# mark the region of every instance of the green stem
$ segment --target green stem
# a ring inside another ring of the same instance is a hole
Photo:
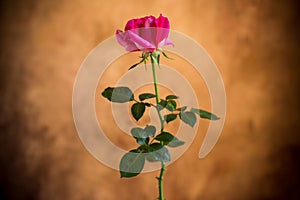
[[[151,62],[152,66],[153,78],[155,91],[156,97],[156,109],[160,120],[161,126],[161,131],[163,131],[164,127],[164,121],[158,108],[159,107],[157,107],[160,101],[158,87],[157,80],[156,69],[155,62],[152,57],[151,55]]]
[[[159,184],[159,200],[164,200],[163,187],[163,179],[165,168],[165,166],[163,162],[161,162],[161,166],[160,175],[158,180]]]
[[[152,57],[151,58],[152,67],[153,77],[154,85],[156,97],[156,103],[158,104],[160,100],[159,97],[158,87],[157,83],[157,79],[156,70],[155,63]]]
[[[161,131],[163,131],[164,127],[164,121],[158,108],[159,107],[157,107],[160,101],[158,89],[157,78],[156,72],[156,68],[155,63],[160,64],[156,61],[158,61],[157,57],[152,58],[154,57],[151,57],[154,56],[156,55],[152,53],[152,55],[150,56],[151,58],[152,67],[153,77],[155,91],[156,97],[156,110],[157,110],[161,125]],[[160,175],[158,179],[159,193],[159,200],[164,200],[163,187],[163,178],[165,169],[165,165],[164,162],[161,162],[161,166]],[[154,60],[155,59],[157,60]]]

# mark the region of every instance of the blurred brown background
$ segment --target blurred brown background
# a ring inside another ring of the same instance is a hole
[[[105,39],[113,35],[116,28],[123,28],[128,19],[152,14],[156,16],[162,13],[170,19],[172,29],[185,33],[204,46],[218,66],[223,77],[227,93],[227,117],[223,133],[217,145],[211,154],[203,160],[198,160],[198,151],[204,135],[199,135],[188,151],[181,158],[168,168],[165,180],[165,192],[168,200],[238,200],[299,199],[300,193],[299,182],[300,156],[299,93],[299,2],[290,0],[223,0],[154,0],[150,1],[118,0],[103,1],[95,0],[51,1],[17,0],[11,1],[5,0],[0,3],[1,28],[0,81],[0,200],[72,200],[155,199],[157,196],[156,179],[157,172],[145,174],[132,179],[120,179],[118,172],[106,167],[92,157],[82,145],[75,130],[71,110],[72,89],[77,70],[92,48]]]

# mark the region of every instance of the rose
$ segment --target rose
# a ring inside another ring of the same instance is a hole
[[[128,21],[125,27],[125,32],[118,30],[116,32],[116,38],[119,44],[123,46],[126,50],[130,52],[135,51],[152,52],[164,46],[169,45],[174,45],[168,37],[170,28],[169,20],[161,14],[157,19],[153,16],[148,16],[141,18],[136,19],[132,19]]]
[[[101,94],[111,102],[122,103],[132,102],[130,110],[133,117],[137,122],[144,116],[147,107],[152,107],[156,109],[160,123],[159,129],[149,123],[143,128],[139,126],[131,128],[130,132],[140,147],[131,150],[124,154],[120,161],[119,168],[121,178],[130,178],[138,175],[143,171],[146,159],[150,162],[161,162],[161,167],[160,174],[157,178],[158,182],[159,200],[165,199],[163,192],[163,179],[165,168],[165,163],[171,161],[171,156],[167,147],[178,147],[186,143],[177,138],[171,133],[164,131],[165,125],[178,118],[193,128],[197,121],[196,114],[201,118],[215,120],[219,120],[217,116],[204,110],[196,108],[192,108],[188,111],[185,110],[186,106],[178,108],[175,100],[180,98],[172,93],[163,99],[160,98],[157,79],[156,68],[160,66],[160,56],[161,54],[167,58],[169,58],[164,51],[160,48],[166,45],[174,45],[168,37],[170,29],[169,19],[161,15],[157,18],[151,16],[147,16],[142,18],[129,20],[125,27],[125,31],[116,30],[116,40],[128,51],[142,51],[141,60],[130,67],[129,70],[134,68],[144,62],[146,68],[149,56],[151,61],[154,88],[155,94],[149,93],[144,93],[140,94],[138,99],[134,97],[134,93],[129,87],[107,87]],[[155,96],[156,105],[146,101]],[[169,114],[165,115],[162,109],[166,109]]]

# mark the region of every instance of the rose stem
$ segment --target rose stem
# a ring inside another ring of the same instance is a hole
[[[156,56],[155,56],[157,52],[153,52],[151,56],[151,60],[153,76],[154,85],[156,97],[156,104],[158,107],[159,102],[160,102],[158,88],[157,80],[156,69],[155,63],[159,64],[159,63],[154,61],[155,58],[157,62],[158,61]],[[160,175],[158,179],[159,191],[159,200],[164,200],[163,189],[163,178],[165,169],[165,165],[164,162],[161,162],[161,166]],[[159,109],[160,108],[156,107],[161,124],[161,131],[163,131],[164,127],[164,121],[159,110]],[[154,58],[152,57],[153,55],[154,57]]]

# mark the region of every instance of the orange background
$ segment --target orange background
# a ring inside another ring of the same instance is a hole
[[[88,1],[78,0],[70,1],[22,0],[6,1],[1,2],[0,102],[0,199],[23,200],[71,200],[156,199],[157,193],[156,172],[144,174],[132,179],[120,179],[118,172],[103,165],[92,157],[81,143],[74,127],[71,106],[73,85],[77,71],[82,61],[97,44],[114,34],[116,29],[123,28],[127,20],[151,14],[157,16],[162,13],[170,19],[172,29],[182,32],[196,40],[208,51],[218,66],[223,77],[227,95],[227,116],[223,132],[218,143],[209,156],[202,160],[198,160],[198,153],[205,131],[200,130],[193,144],[184,155],[167,169],[165,177],[165,195],[167,199],[212,200],[296,199],[299,195],[299,154],[300,150],[299,123],[299,34],[299,5],[298,1],[246,0],[242,1],[234,0],[180,0],[124,1],[116,0],[104,1],[94,0]],[[126,149],[133,148],[124,139],[111,135],[114,142]],[[124,67],[114,73],[121,74],[130,66]],[[203,127],[207,127],[208,122],[203,122]],[[102,102],[108,107],[109,102]]]

